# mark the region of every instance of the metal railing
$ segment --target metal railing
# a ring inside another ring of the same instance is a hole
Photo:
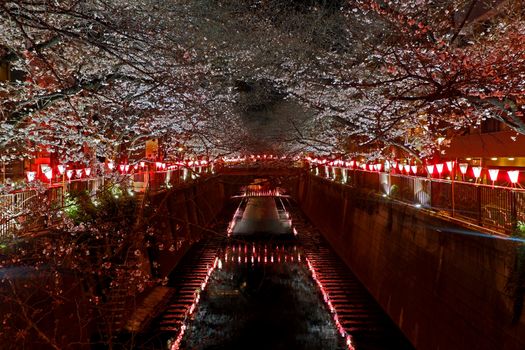
[[[49,184],[45,190],[39,192],[35,189],[30,188],[0,195],[0,239],[9,237],[21,227],[27,216],[32,211],[39,210],[42,204],[52,206],[63,207],[64,203],[64,194],[67,192],[76,192],[87,191],[90,193],[96,193],[104,187],[107,181],[105,176],[70,180]],[[211,168],[203,166],[194,168],[180,168],[157,171],[141,172],[126,175],[131,189],[135,192],[143,192],[147,189],[156,191],[174,187],[183,183],[189,182],[197,178],[211,173]]]
[[[331,167],[331,172],[325,169],[321,172],[311,169],[316,175],[347,184],[353,187],[376,191],[397,200],[436,211],[440,214],[459,218],[474,224],[507,234],[513,234],[517,228],[525,224],[525,190],[520,188],[486,185],[454,180],[430,178],[362,170]]]

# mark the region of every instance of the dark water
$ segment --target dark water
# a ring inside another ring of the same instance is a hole
[[[287,208],[290,212],[299,233],[297,237],[290,235],[285,240],[283,235],[269,235],[255,236],[211,238],[196,244],[170,276],[170,286],[175,292],[167,307],[145,333],[139,335],[137,342],[143,350],[169,349],[169,344],[180,344],[179,348],[188,350],[235,349],[299,349],[349,349],[340,333],[316,283],[306,263],[306,249],[311,263],[317,266],[316,271],[338,312],[340,322],[351,337],[355,350],[413,350],[411,345],[342,261],[334,254],[313,226],[312,227],[293,204],[288,203]],[[194,292],[200,296],[200,302],[192,314],[181,317],[181,305],[188,305],[192,303]],[[200,287],[206,270],[216,262],[220,261],[210,277],[203,292]],[[182,318],[186,328],[182,338],[178,337]],[[228,224],[224,222],[217,232],[225,232]],[[210,243],[214,248],[204,248]],[[228,214],[236,209],[232,207]]]
[[[184,349],[331,349],[345,349],[344,339],[339,335],[312,279],[301,252],[293,243],[281,244],[245,243],[227,247],[221,255],[221,269],[216,269],[206,289],[202,294],[201,300],[193,321],[189,323],[182,345]]]

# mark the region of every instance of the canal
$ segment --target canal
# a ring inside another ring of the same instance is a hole
[[[170,286],[174,291],[169,303],[150,327],[149,333],[142,337],[140,349],[262,349],[354,349],[358,350],[391,349],[413,349],[409,343],[354,276],[331,250],[314,227],[308,222],[289,198],[273,196],[263,198],[242,198],[235,202],[229,215],[233,220],[217,229],[223,234],[203,241],[194,247],[170,277]],[[257,227],[275,227],[275,233],[253,229]]]

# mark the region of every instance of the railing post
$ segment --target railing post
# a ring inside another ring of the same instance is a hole
[[[476,192],[477,204],[478,218],[478,222],[481,227],[483,224],[482,210],[481,195],[481,186],[476,185]]]
[[[433,201],[433,191],[432,187],[433,183],[431,180],[425,179],[426,182],[427,180],[429,184],[428,188],[429,204],[430,208],[434,208]]]
[[[511,202],[511,216],[511,235],[515,234],[517,227],[517,209],[516,190],[515,192],[513,188],[511,191],[511,198],[510,196]]]
[[[451,199],[452,207],[451,216],[454,217],[455,215],[455,174],[454,167],[452,173],[451,192]]]

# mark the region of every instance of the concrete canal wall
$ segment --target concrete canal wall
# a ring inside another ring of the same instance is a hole
[[[332,246],[390,316],[395,321],[417,349],[467,349],[488,350],[503,349],[512,350],[525,349],[525,316],[513,321],[517,298],[509,296],[508,281],[519,274],[515,266],[518,248],[517,243],[507,240],[490,238],[477,234],[474,228],[465,226],[427,211],[313,176],[305,174],[300,181],[297,198],[304,212],[320,230]]]
[[[194,184],[171,190],[167,190],[151,195],[150,200],[150,207],[156,211],[152,217],[156,222],[154,226],[159,230],[154,236],[155,242],[152,242],[149,252],[150,259],[157,261],[159,265],[158,276],[165,276],[175,267],[191,245],[208,233],[212,233],[211,228],[216,224],[219,214],[223,208],[226,200],[223,182],[219,177],[212,177]]]

